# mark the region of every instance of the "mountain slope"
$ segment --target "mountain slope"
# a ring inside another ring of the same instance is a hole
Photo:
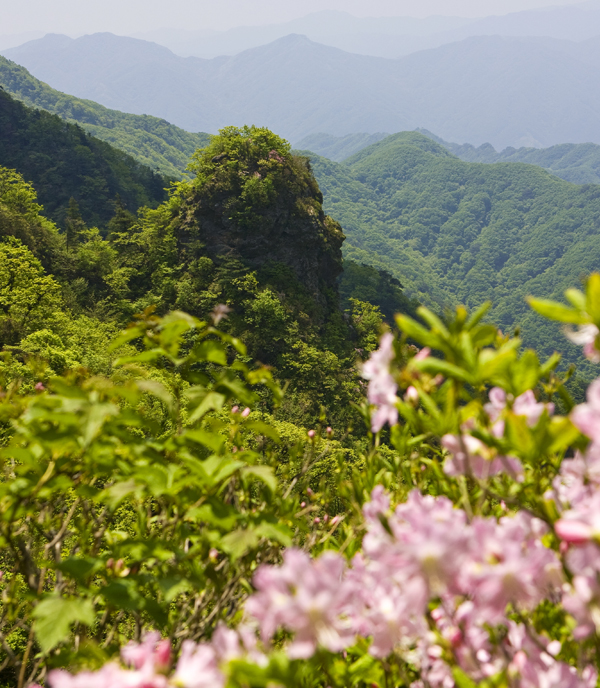
[[[384,268],[402,281],[409,293],[426,302],[443,306],[461,302],[475,308],[488,298],[494,303],[492,318],[506,331],[521,325],[527,344],[547,353],[559,346],[565,348],[560,334],[545,330],[540,319],[529,311],[524,298],[529,295],[560,297],[566,288],[600,266],[600,186],[576,186],[559,179],[535,166],[511,163],[483,164],[462,162],[438,144],[418,133],[405,131],[366,148],[342,164],[311,155],[313,169],[324,195],[324,209],[341,223],[347,238],[344,255],[351,259]],[[567,348],[571,361],[579,357],[576,347]]]
[[[3,53],[55,88],[129,112],[155,115],[189,130],[214,132],[226,125],[264,124],[294,142],[317,132],[334,132],[340,136],[360,131],[368,133],[425,128],[450,141],[468,141],[477,146],[489,141],[495,147],[548,146],[565,142],[600,142],[600,38],[580,43],[547,39],[505,39],[495,36],[474,38],[393,60],[351,54],[312,42],[301,36],[290,36],[232,57],[209,60],[178,57],[165,48],[145,41],[99,33],[75,40],[52,35]]]
[[[489,142],[478,147],[469,144],[459,144],[446,141],[425,129],[416,130],[440,144],[459,158],[467,162],[493,163],[498,162],[523,162],[536,165],[567,181],[578,184],[600,183],[600,145],[591,143],[575,144],[561,144],[543,149],[525,147],[518,149],[510,147],[498,152]],[[341,137],[325,134],[317,134],[306,137],[296,145],[300,149],[304,149],[338,162],[342,162],[373,143],[386,137],[382,134],[369,135],[362,132]]]
[[[81,128],[47,112],[28,108],[0,89],[0,166],[16,170],[29,182],[33,184],[48,217],[62,224],[65,219],[71,197],[77,201],[83,220],[89,224],[104,226],[115,213],[115,197],[119,196],[124,206],[134,213],[142,205],[156,206],[166,198],[164,179],[123,152],[87,134]]]
[[[180,178],[195,150],[208,144],[209,136],[202,133],[194,134],[183,130],[155,117],[134,115],[108,109],[92,101],[80,99],[55,90],[32,76],[25,68],[0,56],[0,84],[8,92],[28,106],[44,109],[68,121],[80,124],[87,132],[121,149],[144,164],[157,169],[164,175],[174,178]]]

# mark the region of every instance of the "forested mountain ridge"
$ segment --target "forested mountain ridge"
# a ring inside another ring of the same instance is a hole
[[[376,347],[383,315],[391,322],[395,312],[414,313],[415,305],[404,296],[399,282],[383,271],[350,263],[342,281],[342,299],[338,292],[338,280],[343,270],[341,248],[344,236],[339,225],[322,211],[322,196],[307,159],[292,154],[289,144],[267,130],[251,127],[240,130],[230,127],[192,158],[193,179],[175,184],[168,199],[156,208],[141,208],[137,216],[118,205],[104,235],[69,213],[60,229],[43,217],[44,210],[36,203],[35,192],[17,173],[0,168],[0,345],[26,352],[35,345],[38,356],[54,356],[57,368],[90,359],[80,349],[85,336],[78,332],[79,323],[105,337],[150,307],[159,315],[178,309],[204,319],[228,317],[221,327],[247,344],[249,355],[272,367],[278,380],[291,382],[288,404],[280,417],[298,423],[314,423],[322,403],[333,409],[329,422],[356,423],[356,415],[350,402],[358,398],[356,360]],[[33,118],[89,140],[84,131],[44,111],[30,111],[0,91],[2,97]],[[94,345],[92,373],[109,364],[105,345]],[[14,374],[0,361],[0,377]]]
[[[534,166],[520,163],[464,163],[439,144],[418,133],[408,132],[391,136],[363,150],[341,164],[311,155],[313,169],[324,195],[324,209],[341,223],[346,235],[345,254],[347,258],[384,268],[404,283],[408,293],[438,308],[461,302],[473,308],[489,298],[494,305],[492,316],[506,332],[519,325],[527,344],[547,354],[560,346],[575,360],[579,352],[564,346],[559,333],[551,334],[529,310],[525,300],[528,295],[550,295],[559,297],[567,287],[600,266],[600,186],[578,186],[565,182]]]
[[[292,35],[236,55],[208,60],[178,57],[164,47],[144,41],[107,34],[96,34],[72,40],[65,36],[48,36],[2,53],[57,89],[124,111],[158,116],[190,131],[215,132],[225,126],[254,122],[269,127],[292,142],[318,132],[335,132],[339,134],[389,132],[425,128],[447,140],[468,141],[477,146],[489,141],[494,147],[549,146],[567,141],[575,143],[590,141],[600,143],[600,95],[596,86],[600,77],[599,40],[594,38],[581,43],[539,38],[475,37],[394,60],[353,54],[313,42],[301,35]]]
[[[115,201],[118,196],[124,208],[134,213],[142,205],[155,206],[166,199],[166,187],[168,183],[163,177],[125,153],[90,135],[81,128],[45,111],[28,108],[0,88],[0,166],[15,169],[28,181],[33,183],[48,217],[62,224],[66,221],[72,198],[77,202],[83,221],[91,225],[105,226],[115,213]]]
[[[567,181],[579,184],[600,183],[600,145],[591,143],[572,144],[568,143],[559,144],[548,148],[530,148],[524,147],[517,149],[509,147],[497,152],[489,142],[476,147],[469,143],[461,144],[446,141],[425,129],[415,130],[439,143],[460,159],[469,162],[493,163],[498,162],[523,162],[536,165]],[[297,143],[297,148],[308,150],[337,162],[342,162],[364,148],[384,138],[390,134],[373,134],[359,133],[342,136],[337,136],[321,133],[306,137]]]
[[[35,78],[23,67],[0,56],[0,85],[9,93],[28,106],[42,109],[57,115],[69,122],[76,123],[94,136],[122,150],[146,165],[159,170],[161,174],[176,179],[181,178],[191,156],[197,148],[206,146],[210,137],[203,133],[191,133],[170,124],[165,120],[147,115],[133,115],[109,109],[95,102],[74,97],[56,90]]]

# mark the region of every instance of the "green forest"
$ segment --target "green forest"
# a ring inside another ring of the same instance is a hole
[[[64,122],[61,118],[43,111],[27,108],[0,89],[0,161],[4,167],[18,170],[28,181],[32,182],[48,217],[64,225],[74,198],[84,220],[90,224],[105,226],[114,213],[117,195],[123,207],[135,213],[139,207],[146,205],[155,206],[166,199],[166,182],[164,178],[125,153],[91,136],[78,126]]]
[[[5,58],[0,55],[0,84],[6,91],[29,107],[42,109],[59,116],[69,122],[78,124],[87,132],[127,153],[142,163],[170,178],[180,179],[194,151],[208,143],[208,135],[203,133],[193,134],[183,130],[161,119],[145,115],[134,115],[106,108],[92,101],[77,98],[60,92],[35,78],[23,67]]]
[[[408,294],[440,311],[459,302],[474,308],[489,299],[494,305],[490,316],[507,332],[520,327],[525,343],[548,355],[558,347],[566,352],[567,360],[577,360],[577,348],[566,349],[559,335],[528,309],[526,297],[546,294],[556,298],[599,266],[597,231],[600,221],[600,188],[594,185],[575,185],[559,179],[535,166],[518,163],[469,163],[459,160],[442,146],[418,133],[406,133],[392,136],[362,150],[341,164],[311,155],[312,166],[324,196],[324,209],[341,223],[346,234],[345,257],[386,270],[401,281]]]
[[[198,144],[173,176],[157,163],[162,140],[183,154],[189,143],[167,124],[84,105],[88,116],[115,128],[115,148],[66,111],[80,102],[65,96],[56,112],[0,89],[0,688],[596,688],[600,666],[598,494],[600,487],[600,380],[594,380],[600,356],[600,186],[570,184],[531,164],[466,162],[418,131],[376,140],[341,163],[300,151],[264,126],[227,127]],[[128,154],[147,124],[153,130],[143,155]],[[56,93],[25,78],[36,98]]]

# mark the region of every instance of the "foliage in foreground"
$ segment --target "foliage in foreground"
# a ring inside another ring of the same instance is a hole
[[[180,314],[140,321],[124,333],[117,346],[135,345],[135,352],[120,359],[121,381],[59,379],[29,398],[7,389],[1,409],[12,436],[2,455],[5,474],[1,496],[3,562],[1,636],[5,672],[12,671],[12,685],[46,677],[51,688],[110,687],[299,686],[572,687],[595,687],[599,662],[597,605],[600,598],[597,505],[599,492],[600,382],[591,384],[587,403],[575,407],[556,371],[558,355],[545,362],[482,321],[486,307],[470,315],[461,307],[445,323],[424,308],[418,311],[426,326],[399,315],[400,337],[387,333],[362,370],[368,382],[372,447],[357,465],[349,465],[329,429],[312,429],[304,439],[277,445],[276,423],[251,411],[261,387],[278,396],[266,370],[246,368],[242,344],[202,322]],[[568,291],[569,307],[545,301],[531,302],[536,311],[580,329],[568,332],[594,361],[600,360],[600,275],[591,276],[585,293]]]

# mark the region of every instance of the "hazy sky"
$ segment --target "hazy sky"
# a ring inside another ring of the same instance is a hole
[[[327,9],[345,10],[359,16],[427,16],[433,14],[468,16],[483,16],[491,14],[504,14],[525,9],[554,5],[576,4],[582,0],[166,0],[65,0],[0,0],[0,35],[14,34],[30,31],[54,32],[74,34],[108,31],[124,34],[164,27],[185,28],[195,30],[206,28],[226,28],[247,24],[264,24],[284,21],[316,11]]]

